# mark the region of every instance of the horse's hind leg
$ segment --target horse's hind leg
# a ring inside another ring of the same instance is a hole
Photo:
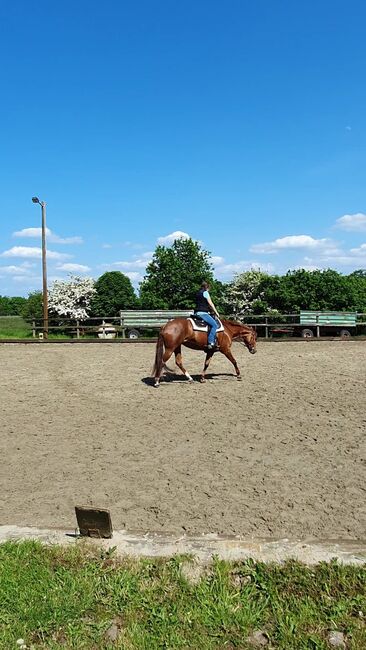
[[[154,386],[159,388],[161,376],[162,371],[164,368],[166,363],[172,355],[173,351],[172,349],[166,348],[164,351],[162,358],[162,367],[159,375],[155,375],[155,381]]]
[[[174,350],[175,356],[175,362],[182,372],[187,378],[189,382],[193,382],[193,379],[186,369],[185,369],[183,365],[182,360],[181,346],[179,346]]]

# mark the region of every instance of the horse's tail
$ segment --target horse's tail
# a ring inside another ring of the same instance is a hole
[[[158,339],[156,346],[155,360],[154,365],[152,372],[154,378],[155,377],[160,378],[161,372],[162,374],[163,364],[164,344],[164,340],[163,336],[160,331]]]

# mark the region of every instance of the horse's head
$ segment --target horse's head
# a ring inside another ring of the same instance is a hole
[[[256,331],[252,328],[248,326],[243,326],[241,329],[237,338],[243,342],[251,354],[255,354],[257,351],[256,345],[257,341],[257,335]]]

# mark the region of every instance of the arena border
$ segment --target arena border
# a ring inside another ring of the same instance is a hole
[[[58,529],[44,529],[3,524],[0,528],[0,543],[36,540],[46,545],[56,545],[65,546],[85,541],[103,549],[114,548],[118,556],[126,556],[138,558],[159,557],[171,557],[177,555],[188,555],[194,557],[197,562],[203,564],[209,563],[215,557],[229,561],[242,561],[251,559],[257,562],[280,563],[293,559],[309,566],[323,562],[337,561],[343,564],[366,565],[366,541],[358,540],[318,540],[308,539],[302,540],[276,539],[248,539],[237,536],[227,537],[212,533],[193,536],[156,533],[131,532],[124,530],[114,531],[112,539],[94,539],[78,535],[77,530],[73,531]]]
[[[152,343],[157,344],[157,337],[146,338],[130,339],[126,338],[114,339],[84,339],[80,338],[70,339],[51,339],[47,340],[31,339],[17,339],[13,338],[7,339],[0,339],[0,344],[13,344],[34,345],[65,344],[113,344],[133,344]],[[322,337],[306,338],[296,337],[272,338],[258,337],[259,343],[277,343],[300,342],[312,343],[326,341],[338,341],[343,343],[356,342],[361,342],[366,341],[366,336],[351,337],[344,339],[337,337],[327,337]]]

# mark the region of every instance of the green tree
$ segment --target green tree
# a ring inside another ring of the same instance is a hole
[[[268,278],[262,287],[264,302],[271,307],[283,313],[297,312],[302,309],[319,310],[344,310],[349,308],[351,300],[351,293],[346,278],[336,271],[331,269],[310,271],[302,269],[289,271],[283,276],[273,276]]]
[[[39,318],[43,318],[43,295],[41,291],[30,292],[21,313],[22,317],[26,319]]]
[[[140,285],[140,296],[141,306],[145,309],[189,309],[193,307],[195,295],[204,279],[213,285],[213,297],[215,297],[215,290],[220,285],[215,285],[212,266],[209,252],[201,248],[200,244],[190,239],[176,239],[170,247],[159,245],[154,252],[153,259],[147,267],[144,279]]]
[[[118,270],[105,273],[99,277],[95,284],[96,293],[91,304],[91,313],[95,316],[117,316],[120,310],[137,308],[138,300],[135,294],[133,287],[129,278]]]
[[[17,297],[19,296],[12,297],[4,296],[0,296],[0,316],[17,315],[21,315],[23,308],[27,301],[27,299],[23,297]]]
[[[366,313],[366,269],[358,269],[353,272],[347,276],[347,281],[349,289],[351,296],[351,302],[350,307],[355,311]]]

